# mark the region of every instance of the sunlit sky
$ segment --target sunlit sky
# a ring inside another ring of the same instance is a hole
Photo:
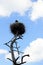
[[[0,65],[12,65],[12,62],[8,60],[7,59],[8,56],[10,58],[11,57],[9,53],[9,48],[3,44],[7,42],[10,40],[12,40],[10,39],[14,36],[13,35],[10,30],[10,24],[14,22],[16,21],[14,20],[18,20],[18,21],[23,23],[25,26],[26,31],[24,35],[23,36],[23,40],[21,40],[17,41],[19,46],[20,46],[20,49],[19,50],[24,52],[24,54],[29,54],[30,56],[31,57],[27,58],[28,57],[24,58],[24,61],[27,61],[27,63],[23,65],[43,65],[43,0],[0,0]]]

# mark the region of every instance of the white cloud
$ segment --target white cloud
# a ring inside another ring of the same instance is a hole
[[[43,17],[43,0],[39,0],[35,2],[34,2],[32,7],[32,11],[30,15],[31,16],[31,20],[33,20],[33,21],[41,17]]]
[[[39,38],[35,40],[30,43],[30,46],[29,46],[25,49],[24,54],[30,54],[30,57],[29,58],[27,57],[24,58],[24,61],[33,62],[37,62],[41,60],[43,60],[43,39],[41,38]]]
[[[8,52],[8,51],[4,49],[0,49],[0,54],[7,54]]]
[[[30,0],[0,0],[0,16],[9,16],[11,13],[16,12],[22,15],[24,15],[26,11],[27,11],[31,8],[32,11],[31,12],[29,15],[30,15],[30,19],[33,21],[41,17],[43,17],[43,0],[38,0],[34,2],[33,2]]]
[[[13,12],[17,12],[21,14],[21,15],[25,13],[25,11],[26,11],[31,7],[32,3],[30,0],[0,0],[0,15],[3,16],[8,16]]]

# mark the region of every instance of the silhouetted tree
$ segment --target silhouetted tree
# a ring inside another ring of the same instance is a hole
[[[23,36],[22,36],[25,32],[25,27],[23,23],[18,22],[18,20],[16,20],[15,23],[11,24],[10,27],[11,32],[14,34],[14,37],[8,42],[4,44],[7,45],[10,49],[9,53],[10,51],[12,59],[12,60],[9,58],[6,59],[10,59],[8,60],[12,61],[13,65],[20,65],[25,63],[27,62],[23,62],[23,58],[26,56],[30,57],[29,56],[29,54],[25,55],[21,57],[21,62],[19,63],[16,61],[19,59],[19,55],[16,59],[14,54],[16,50],[16,53],[17,51],[18,55],[23,52],[19,51],[19,48],[16,41],[20,39],[22,39]],[[14,47],[14,42],[15,44],[16,47]],[[15,48],[15,49],[14,50],[14,48]]]

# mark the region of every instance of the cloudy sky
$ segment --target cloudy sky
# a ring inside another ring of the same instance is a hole
[[[21,22],[24,23],[26,31],[26,32],[23,36],[23,40],[19,40],[18,43],[19,46],[20,44],[20,50],[24,52],[24,54],[28,54],[31,56],[29,58],[25,57],[24,60],[25,61],[26,61],[28,62],[24,65],[43,65],[43,0],[0,0],[0,65],[3,64],[1,65],[6,65],[4,64],[8,65],[12,65],[12,64],[9,60],[5,59],[9,57],[10,59],[11,57],[11,56],[8,51],[9,51],[9,48],[4,45],[4,43],[9,41],[13,36],[13,35],[10,31],[10,27],[9,27],[11,23],[15,22],[16,19]],[[15,51],[15,56],[17,54]]]

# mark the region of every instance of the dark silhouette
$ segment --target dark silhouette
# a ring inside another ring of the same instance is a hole
[[[15,23],[11,24],[10,27],[12,33],[17,36],[21,35],[25,33],[25,28],[24,24],[19,22],[16,20]]]
[[[18,22],[18,20],[16,20],[15,23],[11,24],[10,27],[11,31],[14,35],[14,37],[8,42],[4,44],[7,45],[10,49],[9,53],[10,51],[12,59],[12,60],[9,58],[6,59],[10,59],[8,60],[12,61],[13,65],[20,65],[25,63],[27,62],[23,62],[23,58],[27,56],[29,57],[29,54],[22,56],[21,58],[21,62],[19,64],[17,61],[20,57],[18,56],[16,59],[14,54],[15,50],[18,54],[19,56],[21,52],[22,53],[24,52],[19,51],[19,48],[17,44],[17,40],[22,39],[23,36],[22,36],[25,32],[25,27],[23,23]],[[15,47],[14,45],[15,42]]]

